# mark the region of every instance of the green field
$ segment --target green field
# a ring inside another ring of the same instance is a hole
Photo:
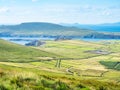
[[[58,41],[46,41],[46,45],[39,47],[28,47],[11,43],[3,40],[0,40],[0,90],[119,90],[120,86],[120,70],[119,72],[120,64],[117,63],[120,62],[120,42],[116,41],[111,41],[97,42],[97,43],[74,40]],[[111,52],[107,54],[102,54],[101,51]],[[57,62],[60,61],[61,59],[60,66],[56,67]],[[100,53],[96,53],[95,49],[100,51]],[[107,43],[110,42],[109,44]]]

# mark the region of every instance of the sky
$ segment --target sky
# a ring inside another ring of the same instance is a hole
[[[109,23],[120,22],[120,0],[0,0],[0,24],[13,24],[25,22],[42,22],[61,23],[72,23],[89,24],[94,24]]]

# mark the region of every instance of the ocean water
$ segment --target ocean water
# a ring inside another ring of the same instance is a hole
[[[120,32],[120,26],[101,26],[93,28],[94,29],[97,31],[110,32]]]
[[[31,42],[33,40],[54,40],[54,38],[49,38],[35,37],[0,37],[2,39],[12,42],[17,44],[24,45],[27,43]],[[23,39],[19,41],[17,40],[13,40],[15,39]],[[11,39],[12,39],[12,40],[11,41]]]
[[[24,44],[31,42],[33,40],[44,40],[42,41],[47,40],[54,40],[56,38],[43,38],[39,37],[41,38],[35,37],[0,37],[2,39],[7,40],[14,43],[22,45],[26,45]],[[107,41],[110,40],[108,41],[113,40],[120,40],[120,39],[96,39],[82,38],[75,38],[72,40],[81,40],[89,42],[96,42],[103,41]],[[13,39],[23,39],[19,41]],[[11,40],[12,39],[14,40]]]
[[[84,28],[93,30],[101,32],[120,32],[120,26],[111,26],[97,25],[82,25],[84,26],[79,26],[79,28]]]

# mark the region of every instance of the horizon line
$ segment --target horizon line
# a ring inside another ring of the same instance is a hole
[[[57,23],[53,22],[49,22],[37,21],[24,21],[26,22],[22,22],[12,23],[0,23],[0,25],[16,25],[24,23],[47,23],[58,24],[62,25],[60,24],[75,24],[88,25],[96,25],[105,24],[109,24],[120,23],[120,21],[116,22],[111,22],[99,23],[78,23],[80,22],[73,23],[61,22]]]

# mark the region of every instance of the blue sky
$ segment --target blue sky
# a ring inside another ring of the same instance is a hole
[[[0,24],[10,24],[26,22],[44,22],[61,23],[73,23],[90,24],[107,23],[120,22],[120,0],[0,0]]]

